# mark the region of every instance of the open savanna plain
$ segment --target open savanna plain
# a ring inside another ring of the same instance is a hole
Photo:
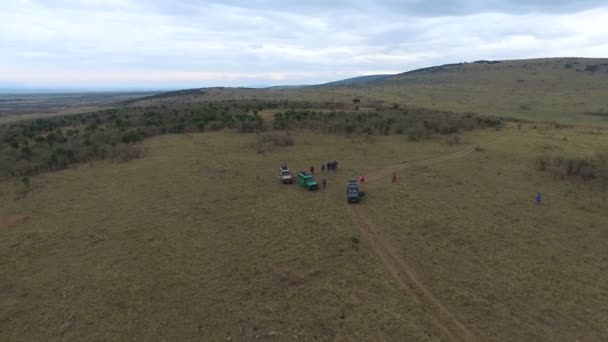
[[[73,114],[115,107],[118,103],[140,97],[149,96],[155,94],[154,92],[95,92],[89,93],[83,92],[81,93],[59,93],[47,94],[43,93],[35,94],[4,94],[0,93],[0,124],[4,124],[13,122]]]
[[[585,128],[554,129],[523,124],[519,129],[510,125],[501,130],[480,129],[466,133],[458,144],[439,137],[411,143],[402,135],[385,136],[331,135],[302,130],[291,131],[295,145],[258,151],[256,134],[239,134],[228,131],[158,136],[144,140],[145,157],[127,162],[99,161],[79,164],[66,170],[31,177],[28,191],[19,179],[4,179],[0,185],[0,340],[66,340],[70,341],[151,340],[294,340],[399,341],[408,340],[595,341],[608,339],[608,201],[601,181],[559,176],[538,170],[538,157],[549,153],[579,158],[607,151],[608,135]],[[278,167],[284,161],[296,172],[315,164],[318,179],[327,178],[327,189],[309,193],[296,185],[281,185],[276,178]],[[366,198],[358,205],[346,205],[344,187],[348,178],[367,175]],[[339,160],[337,173],[319,173],[321,163]],[[542,206],[533,202],[537,191],[544,195]],[[398,184],[390,184],[393,171],[399,176]]]

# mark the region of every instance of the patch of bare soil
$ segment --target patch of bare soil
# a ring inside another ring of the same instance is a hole
[[[5,217],[0,217],[0,228],[8,228],[13,227],[21,223],[26,221],[29,217],[22,215],[13,215]]]

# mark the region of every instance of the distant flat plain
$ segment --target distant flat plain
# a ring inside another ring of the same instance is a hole
[[[155,94],[157,92],[100,92],[66,93],[43,93],[21,94],[2,94],[0,91],[0,124],[25,119],[32,119],[57,115],[74,114],[102,109],[116,106],[120,106],[123,101],[130,100]]]

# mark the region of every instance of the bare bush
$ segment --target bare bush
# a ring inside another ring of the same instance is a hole
[[[588,181],[596,178],[596,172],[592,167],[588,166],[585,166],[581,168],[578,174],[584,181]]]
[[[544,155],[537,157],[536,162],[536,167],[538,171],[546,171],[547,169],[551,164],[551,157],[545,154],[546,155]]]
[[[212,120],[214,121],[210,121],[207,125],[207,128],[212,131],[216,131],[224,128],[224,124],[222,121],[216,120]]]
[[[274,132],[266,132],[258,135],[257,140],[253,147],[258,154],[263,154],[267,152],[271,152],[274,147],[283,147],[295,145],[295,141],[291,135]]]
[[[244,121],[240,123],[239,132],[244,133],[251,133],[256,132],[259,128],[259,123],[256,121]]]
[[[451,146],[452,145],[460,144],[462,142],[462,138],[461,136],[457,134],[453,134],[446,137],[445,141],[446,143],[447,144]]]
[[[269,132],[267,133],[263,133],[259,135],[259,142],[263,144],[269,144],[273,146],[283,147],[284,146],[291,146],[295,144],[295,141],[291,135],[277,133],[275,132]]]
[[[125,145],[121,144],[116,146],[110,150],[109,156],[112,161],[121,162],[125,162],[136,159],[143,158],[145,154],[145,152],[143,148],[137,145]]]
[[[542,171],[549,171],[560,178],[564,179],[568,177],[579,177],[585,181],[590,181],[596,179],[603,179],[607,177],[608,173],[608,164],[604,155],[597,155],[593,157],[579,158],[573,158],[561,156],[552,156],[545,154],[536,158],[536,162],[537,170]]]

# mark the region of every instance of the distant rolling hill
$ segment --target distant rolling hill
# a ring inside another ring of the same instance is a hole
[[[473,112],[489,115],[521,118],[531,120],[600,123],[608,124],[608,59],[574,58],[547,58],[539,59],[496,61],[481,61],[434,66],[393,75],[376,75],[359,77],[315,86],[301,87],[277,87],[262,89],[230,88],[211,88],[178,92],[156,96],[165,100],[194,101],[255,99],[298,100],[320,102],[329,101],[351,103],[356,97],[363,102],[377,101],[461,112]]]
[[[410,71],[366,84],[365,91],[385,100],[401,103],[412,103],[420,106],[461,111],[472,111],[494,115],[518,117],[534,120],[585,121],[601,121],[608,122],[608,117],[600,114],[608,111],[608,59],[566,58],[543,59],[500,61],[483,61],[445,65]]]
[[[366,84],[375,81],[381,80],[391,76],[394,76],[393,75],[386,75],[370,75],[351,78],[322,84],[322,86],[340,86],[359,85]]]

